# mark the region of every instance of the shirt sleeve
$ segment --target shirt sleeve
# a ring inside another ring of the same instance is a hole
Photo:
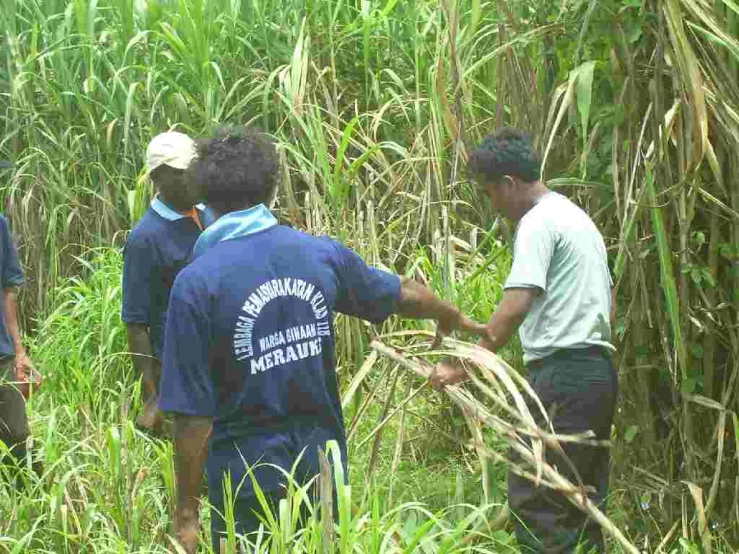
[[[512,267],[504,288],[538,288],[543,291],[547,291],[547,275],[555,246],[555,239],[554,232],[545,222],[535,219],[523,219],[519,225],[514,242],[514,250]]]
[[[164,340],[162,374],[160,388],[159,406],[162,411],[187,415],[206,417],[214,417],[216,405],[216,397],[210,371],[209,357],[210,327],[208,315],[202,307],[207,301],[207,289],[196,282],[191,275],[181,274],[176,280],[171,294],[166,321]]]
[[[396,275],[374,268],[367,266],[360,256],[340,243],[334,242],[337,255],[339,279],[335,309],[339,312],[351,316],[355,316],[373,323],[381,323],[394,313],[395,306],[400,297],[400,278]]]
[[[16,247],[12,239],[6,218],[2,218],[0,225],[0,233],[2,233],[3,250],[5,255],[2,261],[2,285],[4,289],[15,287],[24,283],[24,273],[21,265]]]
[[[144,238],[131,235],[124,248],[124,261],[122,285],[122,319],[124,323],[150,324],[151,302],[152,302],[151,283],[155,277],[156,265],[154,259],[154,253],[149,242]]]

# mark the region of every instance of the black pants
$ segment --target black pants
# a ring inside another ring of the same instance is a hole
[[[610,359],[598,348],[562,350],[529,365],[529,382],[552,419],[554,431],[560,434],[573,434],[592,430],[598,439],[609,440],[618,389],[617,377]],[[508,491],[509,505],[514,517],[515,532],[522,552],[553,553],[590,552],[604,552],[603,536],[599,525],[567,500],[563,495],[509,472]],[[592,486],[597,491],[589,498],[604,511],[608,490],[610,452],[608,448],[574,444],[563,445],[564,452],[574,466],[583,484]],[[571,468],[557,452],[546,450],[546,460],[573,483],[578,485],[578,480]],[[541,424],[539,409],[529,406],[532,412]],[[511,462],[517,461],[516,453],[510,451]]]
[[[0,359],[0,439],[10,450],[10,455],[6,457],[0,452],[0,461],[4,465],[13,467],[17,469],[24,465],[26,457],[26,440],[29,435],[29,431],[25,400],[21,393],[10,382],[14,381],[14,361],[12,357],[5,357]]]

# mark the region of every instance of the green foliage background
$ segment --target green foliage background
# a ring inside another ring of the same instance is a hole
[[[316,233],[329,233],[356,248],[371,262],[425,280],[483,320],[492,312],[508,265],[509,227],[491,218],[464,176],[465,153],[489,131],[505,123],[531,130],[545,156],[544,178],[589,211],[606,237],[619,296],[618,356],[623,400],[616,427],[614,502],[622,524],[652,552],[663,537],[707,548],[715,541],[737,542],[739,512],[737,385],[739,378],[739,185],[739,9],[733,0],[708,3],[695,0],[520,2],[397,0],[5,0],[0,7],[3,64],[0,70],[0,154],[17,165],[3,176],[2,198],[30,278],[23,299],[25,321],[53,383],[33,404],[46,450],[63,438],[70,453],[130,438],[132,460],[152,460],[151,473],[169,455],[146,441],[139,445],[121,412],[133,391],[116,311],[116,254],[95,261],[88,249],[122,245],[126,232],[146,208],[152,190],[142,175],[142,152],[152,136],[171,127],[201,136],[221,124],[257,123],[278,137],[284,176],[276,209],[282,220]],[[46,497],[43,520],[24,512],[0,530],[15,545],[35,521],[41,537],[54,536],[65,505],[80,519],[92,502],[88,489],[103,490],[102,468],[100,482],[73,472],[55,500]],[[400,443],[399,464],[411,459],[416,468],[449,445],[417,450],[428,457],[407,458],[425,424],[456,425],[430,396],[426,413],[379,442],[391,464]],[[339,321],[342,376],[347,384],[367,359],[370,330],[358,322]],[[120,537],[135,531],[104,516],[107,537]],[[376,390],[392,404],[402,396],[402,384]],[[80,438],[82,413],[99,432]],[[147,534],[166,527],[166,520],[142,524]],[[160,489],[152,488],[151,501],[165,509]],[[701,496],[692,495],[686,482],[697,484]],[[107,284],[95,284],[103,265]],[[376,391],[371,377],[362,392]],[[516,346],[506,356],[517,361]],[[433,482],[422,473],[417,483]]]

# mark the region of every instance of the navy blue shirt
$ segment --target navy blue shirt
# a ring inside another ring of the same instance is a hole
[[[171,289],[178,273],[189,261],[193,247],[201,232],[196,222],[191,218],[175,211],[160,200],[156,198],[129,235],[124,250],[122,321],[128,324],[146,324],[149,328],[149,336],[153,355],[161,359],[167,306]],[[213,219],[207,210],[198,209],[201,225],[206,226]]]
[[[17,251],[12,239],[7,221],[4,216],[0,215],[0,267],[2,282],[2,289],[8,289],[21,285],[24,281],[24,274],[19,259]],[[14,345],[8,332],[7,325],[5,318],[5,294],[0,295],[0,357],[14,356]]]
[[[298,468],[299,480],[319,473],[317,447],[326,448],[326,440],[336,440],[346,460],[345,432],[335,370],[334,313],[339,312],[377,323],[389,317],[400,294],[400,278],[367,266],[358,255],[334,240],[313,237],[283,226],[272,225],[253,232],[244,231],[212,245],[179,274],[172,290],[167,322],[160,401],[162,411],[214,418],[207,467],[210,503],[222,505],[221,476],[230,469],[235,489],[245,476],[244,462],[255,467],[254,474],[263,491],[275,490],[283,479],[278,471],[260,464],[273,464],[289,470],[302,451],[303,458]],[[246,498],[254,494],[250,477],[245,478],[239,495]],[[229,214],[214,224],[215,228],[238,215]]]

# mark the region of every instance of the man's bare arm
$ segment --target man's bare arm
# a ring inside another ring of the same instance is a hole
[[[156,395],[156,390],[150,390],[152,385],[148,380],[148,376],[152,374],[152,365],[154,362],[150,343],[148,325],[144,324],[127,324],[127,333],[129,350],[134,368],[138,374],[145,376],[144,385],[147,398]]]
[[[18,318],[18,310],[17,293],[15,288],[8,288],[3,289],[4,301],[4,314],[8,332],[13,343],[15,355],[15,365],[16,379],[21,380],[30,373],[34,371],[33,365],[28,357],[21,340]]]
[[[481,335],[485,330],[487,326],[475,322],[463,315],[455,305],[438,297],[427,287],[411,279],[402,278],[400,300],[396,303],[395,313],[400,316],[411,319],[435,319],[438,323],[437,340],[456,329]]]
[[[199,524],[198,511],[204,464],[207,458],[207,445],[212,427],[212,418],[177,414],[174,418],[174,456],[178,497],[177,511],[175,517],[175,533],[180,543],[188,554],[195,553]]]
[[[7,288],[3,290],[4,298],[5,318],[7,329],[12,341],[15,350],[16,356],[21,353],[25,355],[25,350],[20,337],[20,332],[18,318],[18,312],[17,293],[15,288]]]
[[[505,346],[521,324],[530,310],[534,300],[542,291],[537,288],[513,288],[505,290],[502,300],[489,321],[486,332],[477,344],[495,352]]]
[[[617,315],[617,295],[615,287],[611,293],[611,300],[610,321],[612,340],[615,336],[616,331]]]

